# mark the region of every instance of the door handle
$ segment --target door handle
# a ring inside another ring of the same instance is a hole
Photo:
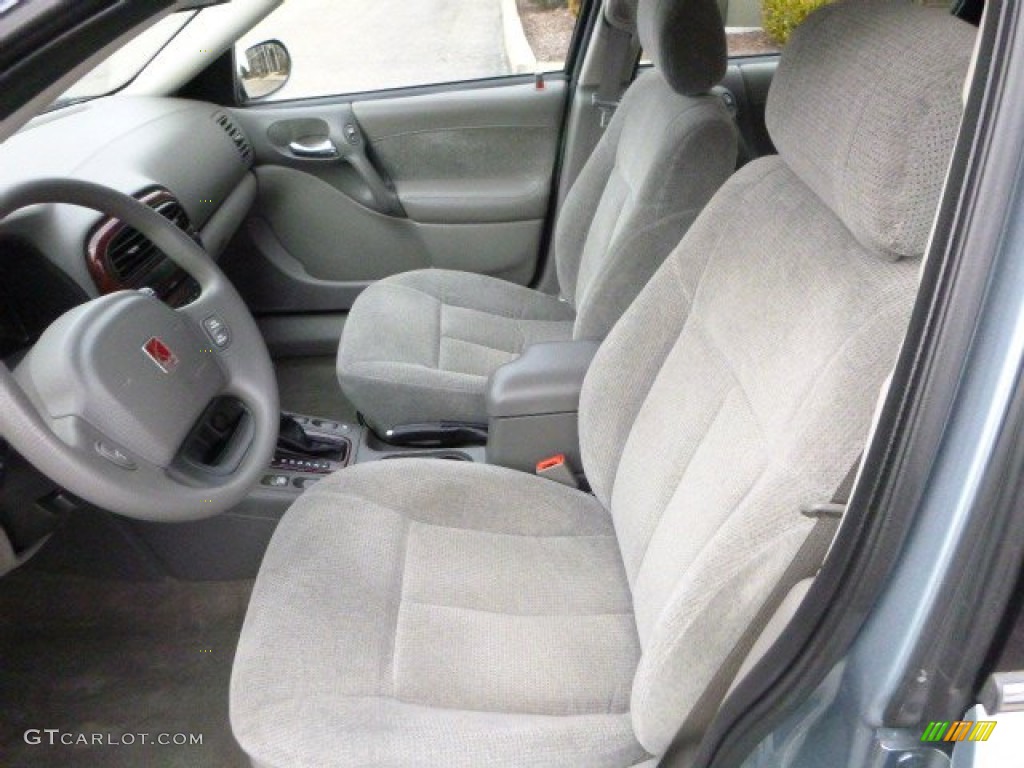
[[[334,161],[342,160],[348,163],[366,186],[368,200],[361,203],[381,213],[397,217],[405,217],[406,213],[394,188],[383,171],[375,164],[368,153],[367,142],[350,111],[337,129],[321,119],[301,119],[282,121],[270,127],[271,140],[281,154],[294,160]],[[279,141],[275,141],[275,134],[281,137]]]
[[[318,139],[312,138],[310,139],[298,140],[292,141],[289,145],[289,149],[292,154],[297,157],[311,159],[337,159],[340,155],[338,149],[334,143],[330,138],[326,138]]]

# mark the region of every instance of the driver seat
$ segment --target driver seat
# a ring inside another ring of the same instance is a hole
[[[974,29],[939,10],[874,0],[825,6],[797,29],[783,56],[770,94],[767,121],[780,155],[751,162],[725,185],[603,343],[586,378],[580,408],[581,453],[594,495],[500,467],[419,459],[380,461],[343,470],[306,492],[285,515],[273,537],[254,589],[234,663],[230,703],[233,732],[255,766],[576,766],[625,768],[662,756],[676,733],[695,744],[710,721],[758,631],[757,617],[786,575],[796,580],[815,570],[790,567],[813,525],[798,508],[830,498],[863,446],[878,389],[894,364],[917,288],[918,273],[960,118],[960,95],[973,45]]]

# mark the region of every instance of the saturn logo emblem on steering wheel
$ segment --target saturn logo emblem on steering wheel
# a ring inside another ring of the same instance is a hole
[[[169,347],[160,338],[153,336],[143,345],[142,350],[164,373],[170,374],[179,365],[179,359]]]

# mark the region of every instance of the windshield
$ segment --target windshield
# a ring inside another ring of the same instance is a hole
[[[95,98],[115,92],[131,82],[159,52],[199,11],[192,10],[174,13],[162,19],[113,53],[54,101],[49,109],[54,109]]]

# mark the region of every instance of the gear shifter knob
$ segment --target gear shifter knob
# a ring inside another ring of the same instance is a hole
[[[282,414],[280,420],[279,434],[277,444],[278,449],[292,453],[308,456],[322,456],[326,457],[338,454],[341,447],[331,442],[318,440],[309,436],[301,425],[292,417],[286,414]]]

